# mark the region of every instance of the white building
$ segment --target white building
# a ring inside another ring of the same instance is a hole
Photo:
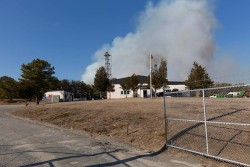
[[[66,102],[73,101],[73,93],[61,90],[57,90],[59,91],[50,91],[45,93],[45,97],[44,97],[47,102]]]
[[[108,92],[107,94],[107,98],[110,99],[128,98],[134,97],[133,95],[133,91],[131,90],[123,90],[120,84],[127,78],[119,78],[121,79],[116,79],[112,80],[112,85],[114,85],[114,92]],[[143,76],[137,75],[139,82],[139,88],[136,93],[137,93],[137,97],[145,98],[150,97],[150,90],[147,83],[147,76]],[[167,89],[171,91],[177,91],[186,90],[186,86],[185,86],[184,82],[169,81],[168,83],[168,87]],[[158,90],[157,89],[156,93],[164,91],[163,90],[162,88]],[[153,93],[155,93],[154,91]]]

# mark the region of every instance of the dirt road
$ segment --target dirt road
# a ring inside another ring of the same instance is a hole
[[[124,144],[116,142],[104,137],[94,138],[83,132],[76,133],[69,130],[62,129],[17,118],[11,116],[6,113],[6,110],[20,107],[18,106],[0,106],[0,166],[8,167],[17,166],[47,166],[51,167],[58,166],[131,166],[197,166],[202,166],[202,162],[196,159],[184,158],[180,158],[172,156],[170,157],[158,152],[148,153],[142,150],[139,150]]]

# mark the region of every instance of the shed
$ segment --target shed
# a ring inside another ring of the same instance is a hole
[[[66,102],[73,101],[73,97],[74,97],[73,93],[62,90],[57,90],[59,91],[50,91],[45,93],[45,100],[49,102]]]

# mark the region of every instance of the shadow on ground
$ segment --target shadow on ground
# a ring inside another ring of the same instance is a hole
[[[115,159],[115,161],[113,162],[108,162],[90,165],[88,165],[88,167],[102,166],[106,166],[123,165],[128,167],[130,166],[126,163],[130,162],[143,158],[147,157],[151,157],[156,156],[164,152],[165,148],[165,144],[161,149],[155,152],[135,156],[124,159],[119,159],[111,153],[113,153],[121,151],[125,151],[122,149],[116,149],[111,151],[107,151],[91,154],[82,154],[67,152],[47,151],[45,150],[48,149],[59,149],[62,147],[55,147],[37,148],[38,149],[24,151],[1,154],[0,155],[6,155],[15,154],[19,154],[2,166],[5,166],[12,161],[14,161],[17,157],[27,153],[42,153],[61,154],[65,154],[68,156],[65,156],[48,160],[34,163],[23,165],[18,167],[28,167],[44,165],[49,165],[50,167],[54,167],[54,163],[57,162],[63,161],[69,159],[79,158],[86,157],[93,157],[103,155],[107,155]],[[86,166],[87,165],[81,164],[84,166]]]

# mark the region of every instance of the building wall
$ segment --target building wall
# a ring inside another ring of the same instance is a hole
[[[126,93],[125,95],[123,90],[124,89],[122,89],[120,84],[114,84],[114,90],[116,91],[108,93],[109,94],[111,95],[109,96],[110,95],[106,96],[110,99],[111,97],[111,99],[126,98]],[[133,97],[133,93],[130,89],[129,91],[129,94],[127,94],[127,98],[129,98]]]
[[[126,93],[125,95],[123,90],[124,89],[122,89],[120,84],[114,84],[114,90],[116,91],[108,93],[107,98],[110,99],[115,99],[126,98]],[[150,97],[150,89],[138,89],[137,92],[137,97],[145,98]],[[186,90],[186,86],[184,85],[168,85],[168,90],[169,88],[172,92],[173,89],[178,89],[179,91]],[[133,96],[133,91],[131,90],[129,90],[129,94],[127,94],[127,98],[132,98]],[[161,92],[163,92],[163,89],[161,88],[156,91],[156,93]]]
[[[60,100],[63,101],[72,101],[72,99],[73,95],[69,92],[65,91],[49,91],[51,92],[47,92],[46,91],[45,96],[46,99],[51,101],[52,103],[53,101],[53,96],[60,96]]]
[[[137,94],[138,96],[137,97],[145,98],[150,97],[150,89],[138,89]],[[146,92],[144,95],[144,90]],[[145,95],[146,95],[146,96],[145,97]]]

